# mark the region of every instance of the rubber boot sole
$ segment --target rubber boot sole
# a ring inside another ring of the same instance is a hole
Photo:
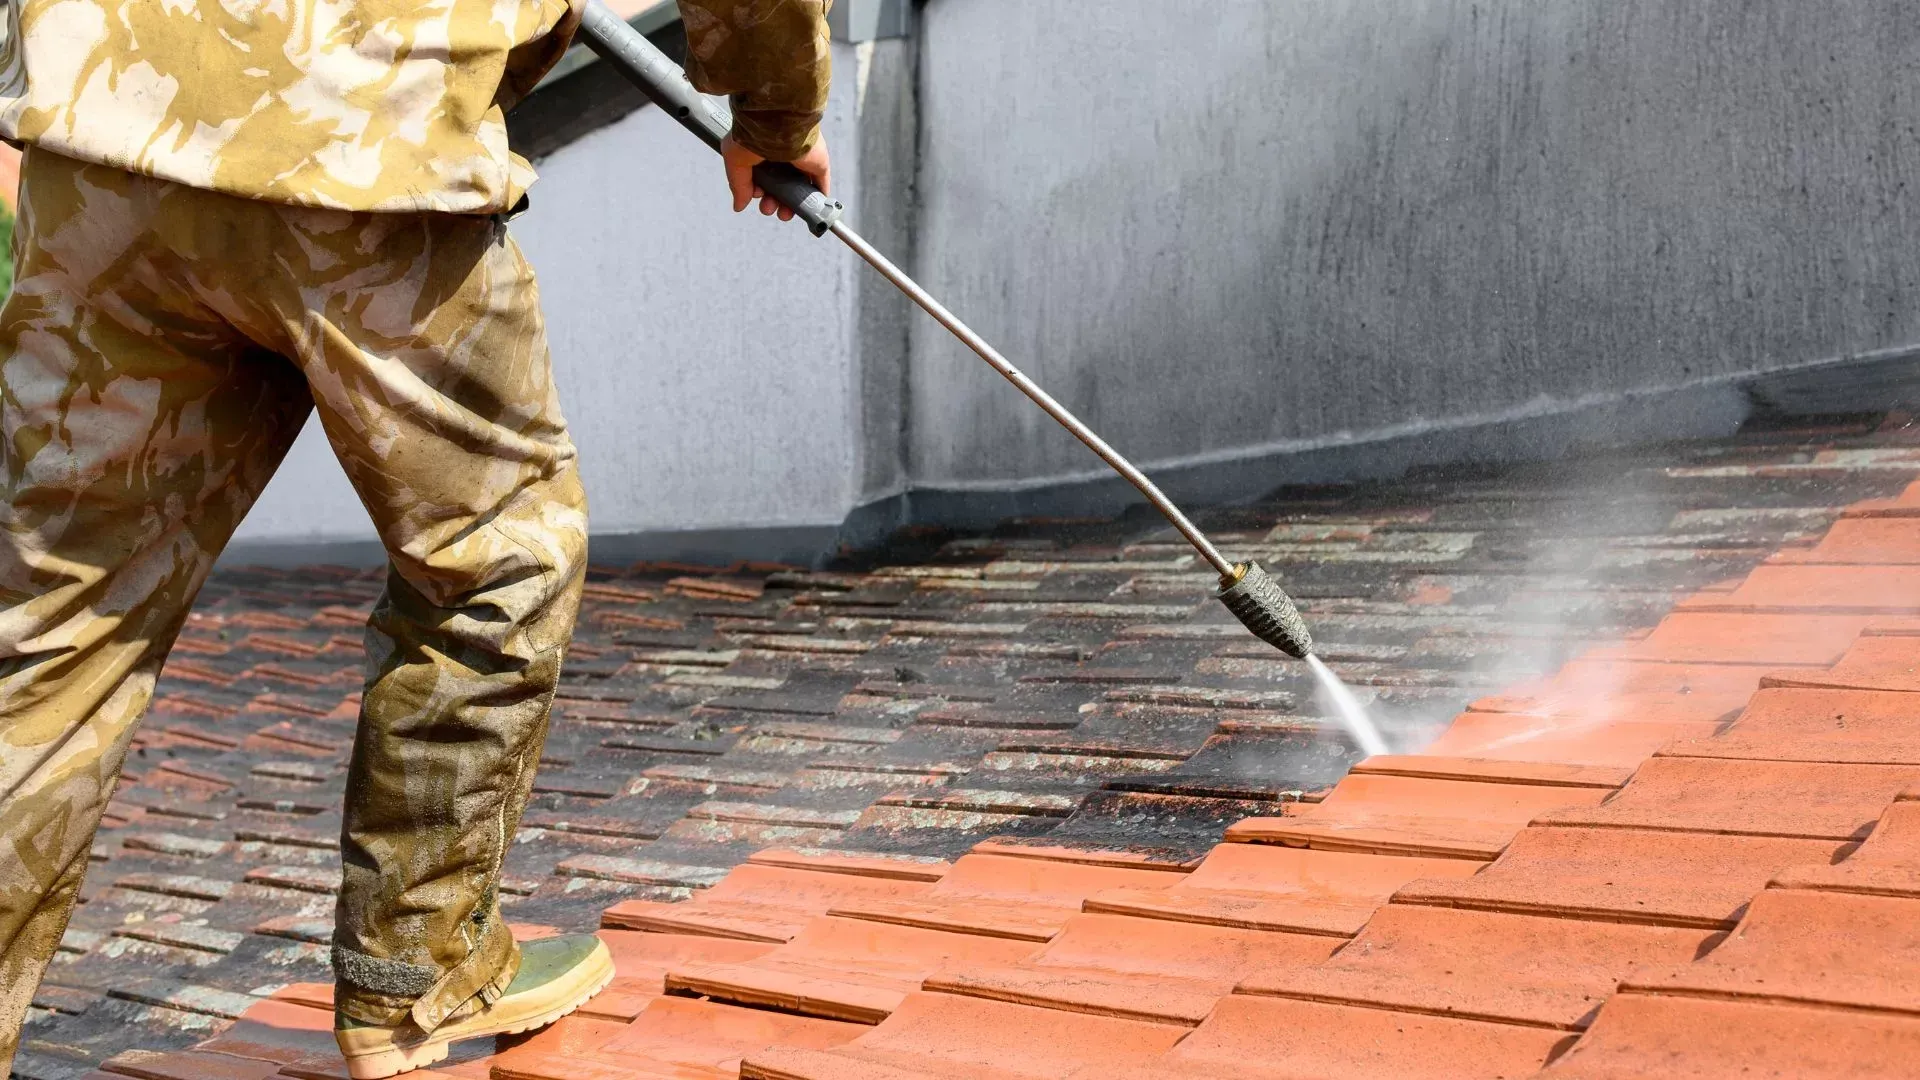
[[[610,954],[603,942],[585,961],[565,973],[551,985],[554,1003],[523,1015],[502,1014],[495,1011],[512,999],[505,998],[472,1017],[442,1026],[417,1043],[393,1044],[389,1028],[365,1028],[334,1032],[351,1080],[380,1080],[432,1065],[447,1058],[451,1044],[461,1040],[525,1032],[552,1024],[589,1001],[612,981],[615,971]]]

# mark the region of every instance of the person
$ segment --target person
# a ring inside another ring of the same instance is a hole
[[[0,1074],[15,1055],[28,1002],[70,920],[97,825],[163,661],[217,556],[313,411],[390,555],[385,590],[366,627],[366,684],[347,781],[333,955],[337,1038],[353,1078],[385,1077],[443,1058],[452,1040],[540,1026],[575,1008],[612,977],[607,950],[589,934],[515,944],[498,908],[497,881],[529,792],[580,598],[586,555],[585,497],[556,395],[533,274],[506,229],[534,175],[508,145],[504,115],[568,49],[584,0],[468,4],[319,0],[264,4],[131,0],[13,0],[0,72],[0,136],[24,148],[15,252],[17,282],[0,315],[0,865]],[[792,161],[826,189],[829,163],[819,130],[830,76],[825,0],[680,0],[694,85],[731,98],[735,117],[723,158],[736,212],[755,199],[751,167],[762,159]]]

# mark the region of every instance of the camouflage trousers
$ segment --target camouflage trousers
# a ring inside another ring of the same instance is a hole
[[[585,573],[585,508],[572,445],[557,404],[533,275],[499,219],[475,216],[347,213],[238,199],[28,150],[15,243],[17,284],[0,315],[0,446],[6,497],[0,508],[0,1076],[15,1052],[24,1012],[72,914],[98,822],[163,662],[209,569],[313,410],[391,556],[385,592],[368,622],[366,686],[347,784],[334,958],[341,1010],[361,1021],[435,1026],[495,998],[514,975],[519,957],[496,904],[496,879],[529,793]]]

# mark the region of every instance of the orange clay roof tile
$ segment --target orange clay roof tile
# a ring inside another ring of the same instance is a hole
[[[1724,942],[1696,962],[1639,970],[1623,980],[1622,989],[1653,993],[1832,1005],[1920,1014],[1920,899],[1794,889],[1769,889],[1756,895],[1739,927]]]
[[[775,943],[787,941],[804,928],[808,921],[836,906],[852,902],[923,897],[934,887],[929,881],[793,868],[749,862],[728,874],[719,883],[686,902],[629,901],[610,907],[603,917],[604,926],[668,933],[705,935]]]
[[[842,1045],[866,1029],[858,1026],[687,999],[661,998],[631,1024],[614,1024],[570,1018],[523,1039],[518,1039],[488,1060],[493,1080],[722,1080],[738,1075],[740,1056],[771,1043],[821,1048]]]
[[[1777,553],[1767,561],[1773,565],[1821,564],[1828,565],[1867,564],[1885,566],[1908,566],[1920,564],[1920,530],[1910,518],[1846,517],[1836,522],[1815,547],[1804,549],[1789,549]]]
[[[1678,609],[1684,612],[1705,611],[1775,614],[1804,612],[1835,614],[1896,614],[1920,608],[1920,566],[1854,565],[1764,565],[1756,568],[1732,593],[1701,594],[1681,601]]]
[[[1634,993],[1617,995],[1584,1038],[1541,1076],[1541,1080],[1720,1080],[1731,1077],[1776,1077],[1795,1080],[1910,1080],[1920,1056],[1920,1017],[1740,1001],[1711,1000]]]
[[[888,1022],[834,1052],[809,1054],[774,1049],[749,1055],[742,1078],[779,1078],[783,1080],[891,1080],[933,1077],[962,1080],[1055,1080],[1079,1069],[1111,1070],[1148,1064],[1189,1034],[1188,1027],[1108,1018],[944,994],[916,993],[909,996]]]
[[[753,961],[734,963],[690,963],[676,967],[666,976],[669,990],[708,996],[718,1000],[870,1024],[884,1019],[931,974],[952,966],[1005,964],[1025,959],[1040,947],[1034,942],[849,918],[825,917],[812,920],[793,941]]]
[[[1548,810],[1598,804],[1610,789],[1474,781],[1353,773],[1317,804],[1305,805],[1286,817],[1248,819],[1228,828],[1229,841],[1285,844],[1333,850],[1486,860],[1495,857],[1527,822]]]
[[[1540,824],[1632,828],[1834,840],[1863,839],[1886,804],[1910,784],[1920,780],[1920,766],[1774,762],[1708,758],[1656,757],[1641,767],[1633,781],[1603,806],[1551,812],[1541,817]]]
[[[1218,845],[1188,878],[1166,889],[1114,889],[1093,894],[1085,903],[1085,910],[1242,928],[1351,937],[1393,892],[1416,878],[1471,876],[1485,864],[1476,861],[1446,858],[1418,858],[1234,843]]]
[[[1163,888],[1177,883],[1184,875],[1160,869],[1149,870],[973,853],[957,861],[951,871],[928,893],[917,899],[847,901],[834,905],[831,915],[962,933],[1040,942],[1050,940],[1091,894],[1114,888]]]
[[[1832,667],[1814,671],[1778,672],[1768,674],[1762,682],[1768,687],[1795,687],[1893,691],[1907,693],[1920,692],[1920,650],[1910,636],[1873,635],[1860,637]]]
[[[1759,690],[1737,722],[1719,737],[1676,740],[1661,751],[1667,755],[1786,761],[1920,765],[1920,711],[1908,694],[1850,690],[1780,688]]]
[[[1529,1076],[1574,1037],[1566,1031],[1316,1002],[1238,995],[1223,998],[1211,1017],[1172,1053],[1149,1068],[1110,1072],[1084,1068],[1068,1075],[1074,1080],[1199,1080],[1204,1077],[1234,1080],[1500,1080]]]
[[[1405,1011],[1571,1029],[1581,1027],[1627,971],[1644,962],[1688,962],[1715,939],[1715,931],[1393,904],[1383,908],[1356,939],[1325,964],[1301,965],[1278,958],[1243,979],[1238,992],[1309,1000],[1389,1007]]]
[[[1498,861],[1473,879],[1416,881],[1397,894],[1397,901],[1578,918],[1731,929],[1741,906],[1781,868],[1831,859],[1846,846],[1837,841],[1718,835],[1619,828],[1536,827],[1522,831]]]
[[[1075,915],[1049,945],[1026,961],[997,967],[969,966],[948,969],[926,980],[926,989],[1122,1018],[1194,1025],[1204,1020],[1218,998],[1232,990],[1238,978],[1255,967],[1285,960],[1297,963],[1323,962],[1342,942],[1337,937],[1278,933],[1103,914]]]

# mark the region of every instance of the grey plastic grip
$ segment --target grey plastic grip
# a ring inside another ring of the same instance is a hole
[[[1218,598],[1253,634],[1296,659],[1304,659],[1313,652],[1313,641],[1310,632],[1292,600],[1257,562],[1246,562],[1240,569],[1240,577],[1235,583],[1218,593]]]
[[[586,45],[634,84],[644,95],[717,152],[732,126],[731,114],[694,89],[683,70],[642,35],[598,0],[588,0],[583,11],[580,33]],[[799,216],[816,236],[825,234],[840,218],[844,206],[821,193],[806,176],[789,164],[768,162],[755,169],[755,181],[763,191]]]
[[[843,205],[823,194],[806,175],[789,163],[765,162],[754,169],[754,180],[763,191],[788,208],[806,223],[815,236],[824,235],[843,214]]]

